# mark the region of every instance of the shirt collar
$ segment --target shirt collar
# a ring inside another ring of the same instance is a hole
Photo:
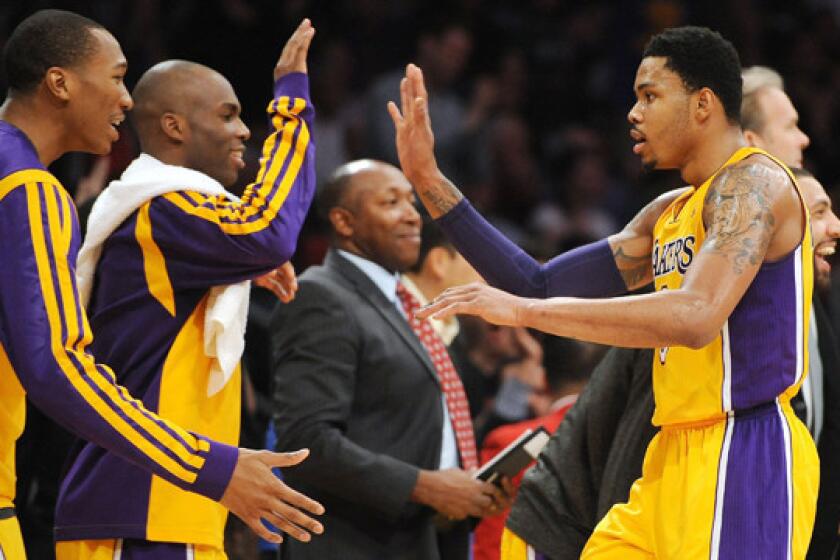
[[[370,260],[343,250],[337,249],[338,253],[349,261],[362,271],[382,292],[389,301],[395,304],[398,304],[396,289],[399,278],[398,273],[393,273],[388,271],[378,264]]]

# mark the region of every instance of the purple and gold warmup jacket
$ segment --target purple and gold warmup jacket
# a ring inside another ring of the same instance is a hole
[[[238,370],[220,391],[208,397],[208,381],[213,364],[204,352],[204,317],[210,289],[261,275],[289,260],[295,249],[297,237],[315,191],[314,146],[309,136],[314,112],[309,98],[307,76],[293,73],[275,83],[275,97],[267,108],[274,130],[264,143],[257,180],[248,186],[240,202],[197,194],[187,185],[177,185],[181,190],[153,198],[134,213],[106,239],[96,272],[89,312],[95,337],[93,352],[116,369],[119,381],[147,407],[189,429],[229,444],[236,444],[239,434],[241,377]],[[61,540],[128,538],[222,546],[226,511],[221,505],[202,496],[185,492],[162,477],[154,476],[97,445],[89,443],[82,446],[63,482],[56,511],[56,539]]]
[[[12,507],[15,489],[15,442],[23,430],[25,419],[25,396],[59,423],[79,436],[108,448],[126,464],[132,463],[138,472],[153,472],[170,483],[216,500],[222,496],[235,466],[238,449],[194,434],[161,418],[118,384],[110,367],[96,362],[88,350],[93,338],[76,286],[75,268],[81,235],[74,203],[55,177],[40,163],[35,147],[20,129],[0,120],[0,507]]]

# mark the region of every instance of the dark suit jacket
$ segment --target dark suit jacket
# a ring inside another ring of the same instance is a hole
[[[423,346],[397,308],[361,270],[332,250],[322,266],[310,268],[299,280],[299,291],[292,303],[277,308],[272,323],[275,424],[280,450],[310,449],[310,457],[300,466],[283,470],[288,484],[323,503],[325,533],[305,545],[287,538],[281,549],[281,559],[362,560],[378,559],[435,560],[440,558],[431,510],[408,501],[420,469],[437,469],[439,465],[443,416],[441,394],[434,367]]]
[[[648,444],[658,430],[651,423],[654,406],[651,378],[652,350],[611,348],[593,372],[589,382],[554,434],[533,468],[526,472],[506,525],[535,548],[553,560],[570,560],[578,558],[595,526],[612,505],[627,500],[631,485],[641,474],[644,455]]]
[[[808,560],[829,560],[837,557],[840,544],[838,537],[838,527],[840,523],[840,359],[838,359],[838,340],[832,328],[830,320],[820,300],[816,296],[813,301],[817,326],[819,351],[823,367],[823,386],[824,414],[823,427],[818,446],[820,461],[820,485],[815,523],[812,539],[807,556]]]

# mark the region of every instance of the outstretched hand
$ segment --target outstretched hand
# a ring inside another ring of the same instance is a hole
[[[283,539],[280,534],[269,530],[261,520],[266,520],[299,541],[308,542],[311,538],[311,533],[319,534],[323,533],[323,525],[302,511],[317,515],[325,512],[322,505],[289,487],[272,472],[272,468],[292,466],[302,462],[308,455],[308,450],[302,450],[292,453],[277,453],[244,449],[240,449],[238,459],[231,479],[220,503],[245,522],[257,535],[270,542],[281,543]]]
[[[431,318],[443,320],[457,314],[475,315],[481,317],[490,323],[506,326],[521,326],[521,312],[528,303],[527,299],[518,297],[483,283],[472,283],[447,289],[431,302],[417,311],[416,315],[421,319]]]
[[[396,127],[396,143],[399,160],[403,172],[414,185],[419,181],[437,178],[440,174],[434,154],[434,140],[428,108],[428,97],[421,69],[413,64],[409,64],[406,69],[406,74],[400,84],[400,109],[393,101],[389,101],[387,107]]]
[[[297,72],[307,73],[307,58],[308,50],[315,32],[310,20],[307,18],[302,21],[285,44],[274,70],[274,80],[276,81],[287,74]]]

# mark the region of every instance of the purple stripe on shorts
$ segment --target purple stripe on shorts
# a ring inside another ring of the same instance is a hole
[[[729,452],[725,483],[720,542],[718,554],[712,551],[711,557],[723,560],[739,560],[747,558],[760,558],[764,560],[787,560],[790,544],[788,470],[788,444],[785,435],[786,426],[775,403],[770,403],[736,415]]]

